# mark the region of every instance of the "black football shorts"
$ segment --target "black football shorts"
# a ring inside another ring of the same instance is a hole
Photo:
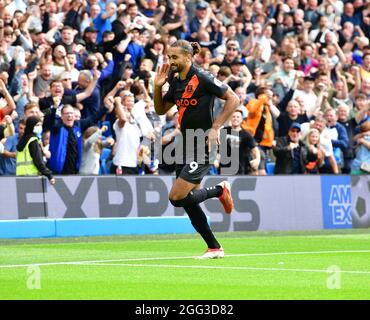
[[[181,178],[188,182],[195,184],[200,184],[204,176],[208,174],[210,169],[210,164],[198,164],[197,162],[193,161],[188,164],[176,164],[176,178]]]

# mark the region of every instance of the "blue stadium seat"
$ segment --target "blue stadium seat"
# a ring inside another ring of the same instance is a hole
[[[108,161],[108,160],[111,154],[111,149],[107,148],[103,148],[102,153],[100,157],[100,175],[109,174],[109,171],[111,163],[112,162]]]
[[[267,175],[272,175],[274,174],[275,164],[274,162],[266,162],[265,168]]]

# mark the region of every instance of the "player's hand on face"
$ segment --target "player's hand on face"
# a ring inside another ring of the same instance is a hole
[[[155,86],[160,87],[161,87],[166,83],[168,75],[169,68],[169,64],[165,63],[167,64],[163,64],[162,67],[158,66],[156,74],[154,81]]]

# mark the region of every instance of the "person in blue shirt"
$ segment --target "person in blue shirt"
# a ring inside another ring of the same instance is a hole
[[[91,7],[91,11],[89,12],[93,12],[95,13],[90,15],[93,21],[94,27],[98,30],[97,41],[99,44],[102,40],[103,32],[107,31],[111,31],[112,29],[111,17],[115,14],[117,10],[117,5],[113,2],[111,2],[106,5],[106,9],[105,12],[101,12],[101,9],[99,5],[92,5]]]
[[[90,96],[80,102],[83,106],[81,113],[82,118],[87,118],[97,113],[99,109],[101,104],[100,87],[98,83],[97,83]],[[93,80],[93,76],[90,70],[82,70],[79,75],[77,84],[73,91],[76,94],[78,94],[85,91],[86,89]]]
[[[79,170],[81,162],[83,145],[82,136],[83,132],[89,127],[95,125],[102,116],[109,112],[112,112],[112,108],[108,106],[99,109],[97,113],[90,117],[76,121],[74,108],[70,105],[64,105],[61,111],[61,118],[56,118],[56,108],[51,108],[51,116],[44,120],[48,122],[47,127],[50,128],[50,144],[49,149],[51,156],[48,160],[47,165],[55,174],[77,174]]]
[[[130,29],[126,41],[130,41],[129,42],[126,49],[123,54],[119,55],[122,56],[129,54],[130,56],[130,62],[132,66],[132,69],[136,75],[140,64],[141,59],[143,59],[145,55],[145,52],[143,46],[141,46],[138,42],[140,34],[143,29],[136,25],[133,25]]]
[[[146,0],[146,6],[143,10],[143,12],[146,17],[150,17],[150,18],[154,17],[155,14],[157,10],[158,6],[158,0]]]
[[[197,34],[202,22],[206,15],[206,11],[208,7],[209,6],[207,2],[203,1],[200,1],[196,6],[196,11],[195,16],[190,22],[189,27],[189,31],[190,35],[189,36],[189,40],[197,39]]]
[[[344,6],[344,11],[341,17],[341,25],[343,26],[345,22],[349,22],[348,21],[352,23],[356,26],[360,26],[362,21],[362,12],[355,13],[355,9],[352,3],[351,2],[347,2]]]

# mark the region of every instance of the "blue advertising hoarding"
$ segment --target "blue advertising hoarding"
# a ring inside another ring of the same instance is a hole
[[[321,176],[321,182],[322,200],[324,229],[335,229],[352,228],[352,208],[351,185],[351,181],[350,176]]]

